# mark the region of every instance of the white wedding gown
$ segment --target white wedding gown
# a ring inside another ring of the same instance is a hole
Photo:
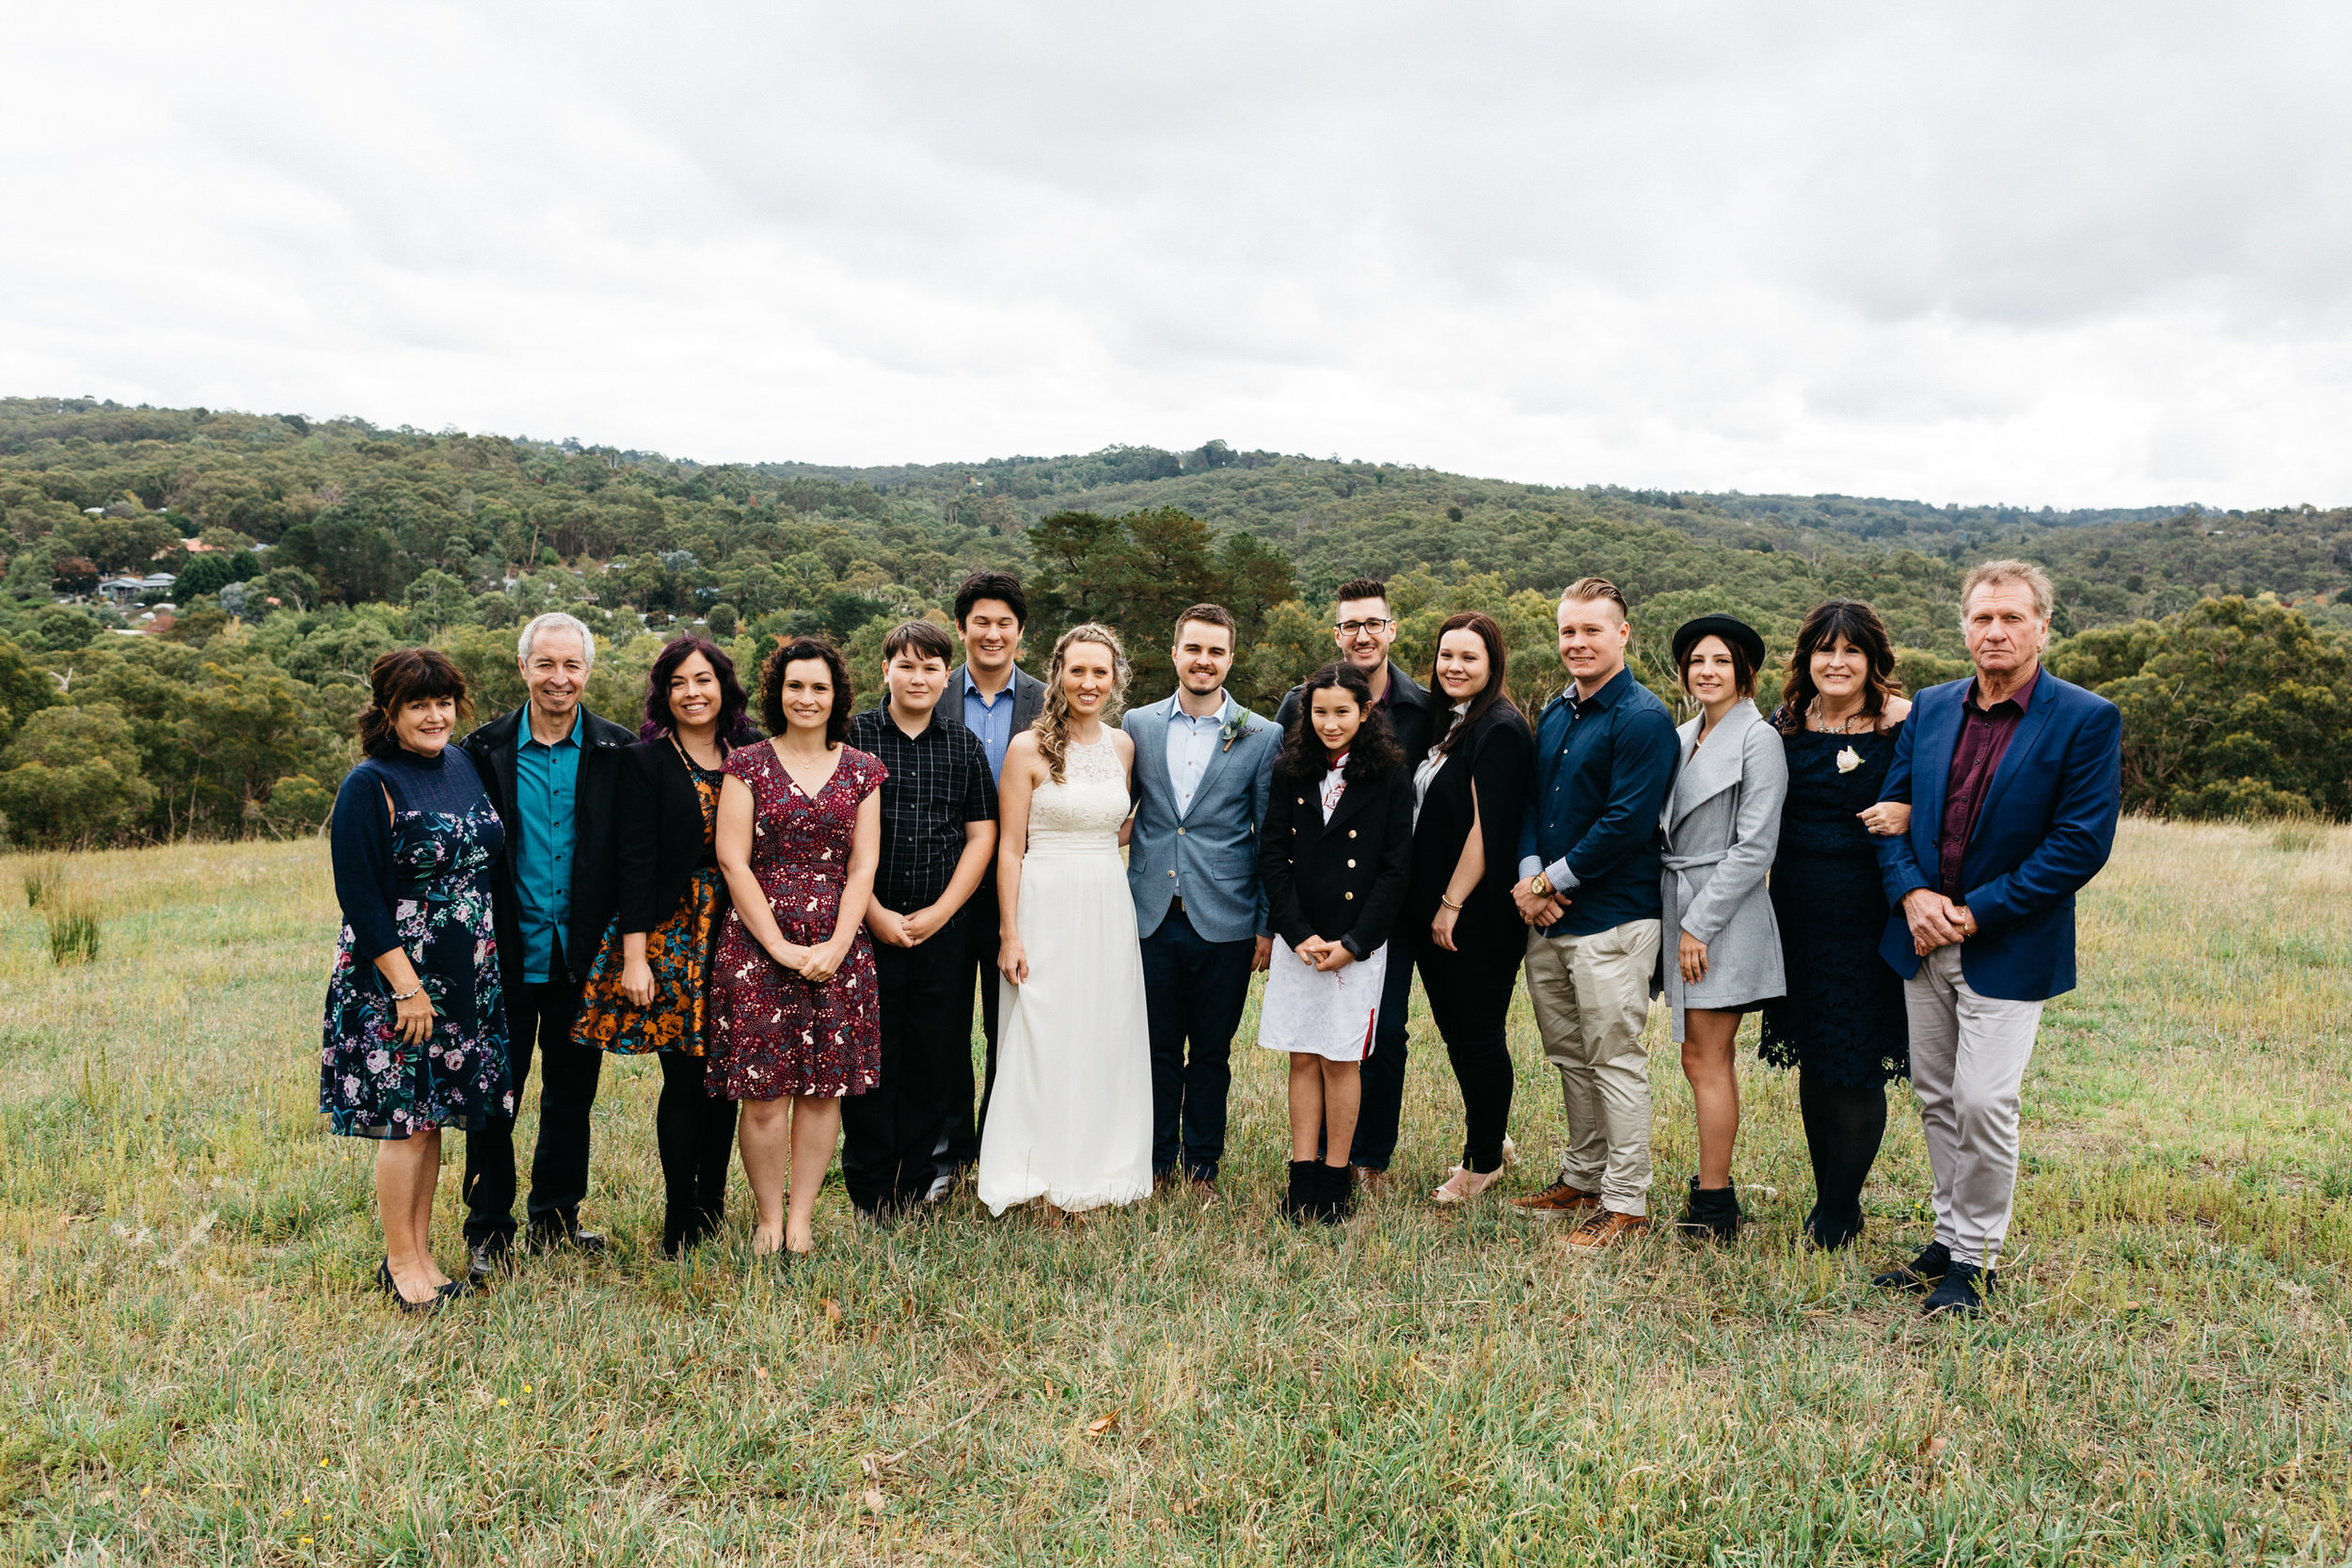
[[[1046,781],[1034,793],[1017,901],[1017,930],[1026,953],[1029,979],[1019,987],[1001,977],[998,1070],[982,1135],[977,1182],[977,1196],[993,1213],[1040,1196],[1070,1212],[1134,1201],[1152,1190],[1152,1094],[1146,1005],[1136,917],[1116,834],[1129,809],[1128,778],[1108,734],[1093,745],[1069,747],[1062,784]]]

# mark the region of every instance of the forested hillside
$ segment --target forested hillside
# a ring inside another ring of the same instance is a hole
[[[1515,484],[1403,466],[1203,447],[862,470],[784,463],[718,466],[580,443],[377,428],[357,420],[126,407],[84,400],[0,399],[0,806],[12,837],[30,842],[296,831],[316,820],[343,769],[367,663],[401,641],[434,640],[470,670],[486,710],[515,702],[511,627],[544,608],[573,610],[607,637],[591,701],[620,714],[672,622],[699,620],[748,662],[784,630],[822,629],[846,641],[866,679],[882,629],[904,615],[938,611],[963,573],[984,564],[1021,570],[1035,587],[1034,651],[1074,619],[1107,619],[1136,644],[1138,701],[1167,690],[1166,623],[1185,602],[1216,596],[1242,616],[1248,649],[1235,687],[1261,707],[1327,654],[1329,588],[1357,574],[1391,577],[1406,621],[1400,652],[1419,668],[1441,616],[1465,606],[1493,610],[1511,630],[1515,690],[1532,704],[1555,689],[1549,602],[1562,582],[1595,572],[1617,579],[1636,601],[1638,669],[1662,689],[1665,632],[1707,609],[1745,614],[1783,649],[1805,608],[1834,594],[1871,599],[1895,629],[1912,685],[1958,673],[1957,581],[1968,562],[2000,553],[2043,560],[2061,584],[2059,668],[2090,670],[2133,702],[2135,805],[2175,813],[2346,811],[2352,691],[2335,628],[2352,627],[2352,510],[2051,512],[1824,497],[1761,497]],[[168,589],[123,579],[174,573]]]

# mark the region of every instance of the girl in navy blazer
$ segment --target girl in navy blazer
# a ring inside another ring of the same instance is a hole
[[[1290,1053],[1289,1104],[1293,1148],[1285,1214],[1337,1223],[1352,1209],[1351,1146],[1360,1102],[1360,1063],[1371,1052],[1387,963],[1389,937],[1406,893],[1411,842],[1413,790],[1401,751],[1359,671],[1336,662],[1318,671],[1301,689],[1296,717],[1275,766],[1262,845],[1262,872],[1275,947],[1261,1013],[1260,1045]]]

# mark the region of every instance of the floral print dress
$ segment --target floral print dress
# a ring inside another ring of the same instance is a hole
[[[707,863],[691,872],[678,908],[646,934],[645,960],[655,984],[652,1003],[641,1009],[620,989],[626,960],[618,916],[611,926],[584,983],[581,1008],[571,1036],[575,1043],[628,1054],[670,1050],[697,1056],[706,1054],[707,976],[724,894],[723,878],[709,851],[723,773],[685,761],[702,808]]]
[[[723,919],[710,998],[709,1092],[737,1101],[863,1094],[879,1082],[881,1043],[874,962],[868,935],[859,928],[848,958],[830,980],[817,985],[779,967],[744,927],[739,911],[731,908]],[[886,768],[872,754],[843,745],[832,777],[812,800],[793,783],[769,742],[741,747],[727,757],[726,772],[750,787],[755,804],[750,863],[786,941],[814,946],[831,939],[836,925],[859,806],[887,777]]]
[[[339,1135],[398,1139],[440,1127],[472,1132],[514,1112],[503,1000],[493,922],[491,870],[504,848],[503,826],[469,757],[452,746],[431,760],[405,753],[365,760],[343,781],[331,825],[336,884],[344,917],[325,998],[319,1105]],[[372,960],[396,946],[405,951],[437,1014],[430,1038],[413,1046],[397,1038],[391,990]]]

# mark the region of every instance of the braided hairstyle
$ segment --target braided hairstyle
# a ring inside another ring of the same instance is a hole
[[[1096,623],[1084,623],[1063,633],[1056,641],[1044,680],[1045,691],[1043,705],[1031,729],[1054,783],[1062,783],[1069,742],[1067,731],[1071,712],[1062,682],[1068,651],[1074,643],[1091,643],[1104,647],[1111,653],[1117,683],[1098,717],[1104,725],[1117,725],[1132,668],[1120,639],[1110,628]]]

